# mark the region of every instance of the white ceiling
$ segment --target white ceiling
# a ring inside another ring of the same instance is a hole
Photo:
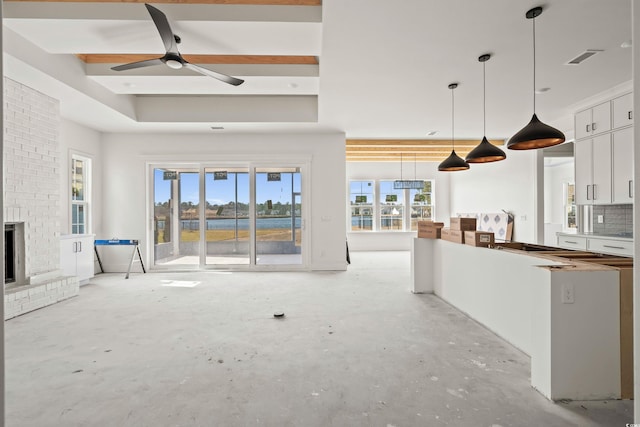
[[[451,81],[460,83],[455,92],[455,138],[477,138],[482,136],[482,66],[476,58],[485,52],[494,55],[486,64],[486,134],[491,139],[508,138],[528,122],[533,111],[532,22],[523,16],[530,7],[544,5],[544,13],[536,19],[537,45],[537,88],[551,88],[536,97],[536,110],[540,119],[572,135],[572,114],[587,98],[631,87],[631,50],[620,45],[631,38],[631,0],[548,0],[544,3],[530,0],[323,0],[323,6],[258,6],[183,4],[154,4],[167,15],[175,33],[182,37],[181,54],[252,55],[301,55],[318,57],[319,65],[282,65],[226,64],[203,66],[247,80],[238,88],[183,70],[176,71],[163,66],[123,72],[109,70],[114,64],[84,64],[74,54],[133,53],[163,55],[163,45],[143,3],[72,3],[4,2],[4,74],[59,99],[63,116],[105,132],[143,131],[210,132],[210,126],[225,126],[222,132],[319,131],[344,131],[348,138],[427,138],[427,132],[438,131],[434,138],[451,138]],[[565,63],[590,48],[601,52],[577,66]]]

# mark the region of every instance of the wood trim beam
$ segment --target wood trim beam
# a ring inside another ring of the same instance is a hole
[[[424,146],[428,147],[433,146],[446,146],[451,147],[451,140],[376,140],[354,139],[347,139],[346,142],[347,147],[353,146],[402,147]],[[455,140],[455,147],[469,146],[474,147],[479,144],[480,139],[476,140]],[[505,145],[503,140],[490,140],[489,142],[497,146]]]
[[[322,0],[154,0],[153,3],[162,4],[200,4],[223,5],[264,5],[287,6],[322,6]],[[37,2],[79,3],[91,3],[95,2],[106,3],[145,3],[149,0],[6,0],[4,1]]]
[[[289,65],[293,64],[310,65],[318,65],[318,58],[314,56],[259,55],[258,55],[183,55],[187,61],[196,64],[250,64],[269,65],[284,64]],[[162,56],[162,54],[77,54],[76,56],[86,63],[94,64],[98,63],[121,64],[157,58]]]

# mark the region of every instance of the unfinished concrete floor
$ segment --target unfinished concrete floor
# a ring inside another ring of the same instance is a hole
[[[126,281],[123,274],[101,274],[81,289],[80,296],[6,322],[7,426],[384,426],[622,426],[632,421],[632,401],[551,403],[529,386],[529,358],[434,295],[415,295],[409,292],[409,252],[354,252],[347,273],[224,273],[206,272],[134,274]],[[284,310],[285,318],[276,321],[272,313]]]

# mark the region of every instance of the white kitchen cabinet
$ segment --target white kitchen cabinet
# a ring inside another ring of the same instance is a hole
[[[557,236],[558,240],[558,246],[562,248],[576,250],[587,250],[587,240],[585,237],[572,235],[564,235],[560,234]]]
[[[631,125],[633,125],[633,98],[631,93],[619,97],[612,100],[612,111],[613,129],[615,129]]]
[[[611,102],[607,101],[592,108],[576,113],[575,118],[575,139],[578,140],[602,133],[611,130]]]
[[[61,250],[60,259],[60,267],[64,275],[69,276],[76,276],[81,284],[85,284],[95,275],[94,264],[94,234],[89,235],[65,235],[60,237],[60,246]]]
[[[633,172],[634,168],[633,163],[634,150],[633,137],[633,128],[625,128],[612,133],[612,163],[613,185],[613,203],[618,204],[633,203]]]
[[[591,204],[610,204],[612,201],[612,171],[611,136],[609,133],[589,139],[578,141],[574,145],[575,167],[576,199],[576,203],[580,205]]]
[[[634,245],[632,240],[614,239],[594,237],[589,237],[587,240],[587,250],[593,252],[630,257],[632,257]]]

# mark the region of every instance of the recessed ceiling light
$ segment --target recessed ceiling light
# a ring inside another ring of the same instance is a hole
[[[211,129],[214,130],[222,130],[225,128],[222,126],[211,126]]]
[[[432,136],[437,134],[438,131],[431,131],[427,133],[428,136]]]
[[[130,82],[125,82],[123,85],[126,87],[130,88],[135,87],[135,84]]]
[[[632,47],[632,40],[628,40],[624,42],[621,45],[622,48],[628,48]]]
[[[297,88],[298,86],[298,84],[294,82],[290,82],[288,86],[291,88]]]
[[[547,87],[545,87],[535,90],[536,95],[537,94],[541,94],[550,91],[551,88]]]

